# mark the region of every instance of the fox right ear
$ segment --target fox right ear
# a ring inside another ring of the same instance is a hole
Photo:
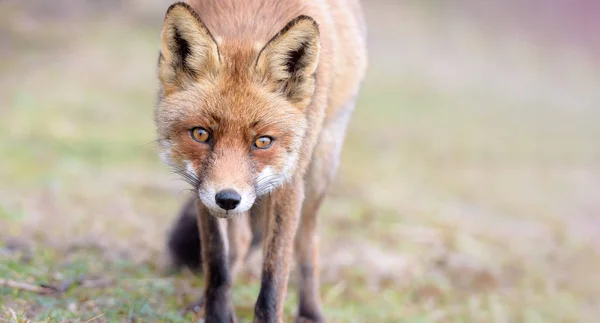
[[[190,82],[217,72],[220,62],[220,58],[217,43],[197,14],[187,3],[179,2],[170,6],[166,13],[161,33],[161,51],[159,59],[159,78],[166,94],[180,89]]]
[[[310,100],[315,87],[315,75],[318,63],[320,48],[318,25],[313,18],[306,16],[299,16],[291,21],[276,35],[268,42],[258,55],[256,63],[256,68],[260,75],[276,84],[278,91],[286,96],[291,102],[306,105]]]

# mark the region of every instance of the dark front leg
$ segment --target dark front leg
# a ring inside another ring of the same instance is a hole
[[[317,210],[322,201],[322,197],[307,196],[303,206],[301,222],[295,237],[295,256],[299,270],[298,290],[299,292],[299,305],[297,323],[312,323],[323,322],[323,317],[321,311],[319,292],[318,240],[317,232]]]
[[[205,316],[206,323],[219,322],[224,322],[228,323],[237,321],[235,315],[231,298],[231,277],[228,264],[228,249],[227,226],[226,220],[217,218],[210,215],[204,206],[198,201],[198,207],[199,227],[201,235],[204,266],[205,292],[204,296]]]
[[[242,215],[228,220],[227,224],[229,245],[229,268],[232,281],[235,281],[237,274],[241,271],[249,249],[251,240],[251,231],[249,217],[246,213]]]
[[[264,249],[264,259],[262,273],[261,288],[255,308],[255,315],[254,322],[260,322],[279,323],[283,321],[283,306],[286,293],[293,248],[293,241],[300,215],[304,187],[301,180],[295,180],[272,194],[266,214]]]

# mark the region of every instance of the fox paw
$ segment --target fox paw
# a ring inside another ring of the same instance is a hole
[[[305,316],[301,316],[301,315],[296,318],[296,323],[322,323],[324,322],[322,318],[319,316],[316,317],[312,316],[311,317]]]
[[[203,312],[204,308],[204,296],[200,296],[198,300],[190,304],[181,311],[181,314],[193,313],[197,315]]]
[[[296,319],[296,323],[322,323],[322,321],[314,320],[309,318],[299,317]]]
[[[205,305],[205,299],[202,295],[198,300],[194,302],[189,305],[182,311],[182,315],[185,315],[187,313],[194,313],[195,317],[201,319],[205,319],[200,322],[211,321],[217,321],[222,322],[237,323],[238,321],[232,306],[228,309],[223,308],[223,312],[219,315],[217,315],[221,318],[206,318]]]

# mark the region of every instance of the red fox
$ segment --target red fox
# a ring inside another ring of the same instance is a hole
[[[155,118],[162,159],[192,185],[195,197],[187,203],[170,237],[169,244],[174,262],[204,271],[205,287],[202,304],[206,322],[236,322],[236,317],[231,298],[231,287],[237,270],[248,252],[252,237],[263,244],[263,258],[261,288],[255,305],[254,322],[282,322],[284,301],[293,253],[299,269],[299,299],[298,322],[320,322],[324,321],[319,298],[317,212],[337,169],[346,129],[366,70],[366,28],[359,0],[190,0],[171,5],[166,13],[162,29],[158,71],[160,86]]]

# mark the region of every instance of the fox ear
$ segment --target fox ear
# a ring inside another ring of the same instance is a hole
[[[217,43],[197,14],[187,3],[179,2],[170,6],[166,13],[161,33],[161,51],[159,59],[159,78],[166,93],[171,92],[181,88],[191,81],[216,73],[220,63],[220,58]]]
[[[311,99],[315,84],[315,76],[319,55],[320,46],[319,41],[319,30],[317,24],[310,16],[299,16],[290,22],[266,44],[259,54],[256,63],[256,68],[260,76],[276,86],[275,90],[281,92],[293,103],[307,103]]]

